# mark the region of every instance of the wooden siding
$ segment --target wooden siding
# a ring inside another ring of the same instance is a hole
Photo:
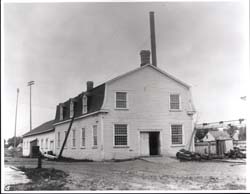
[[[138,157],[140,154],[140,131],[147,129],[151,131],[160,131],[160,140],[161,148],[160,152],[164,155],[175,155],[178,150],[182,148],[188,148],[193,128],[192,117],[187,115],[187,111],[191,110],[190,100],[191,102],[190,91],[182,85],[149,67],[148,67],[141,70],[113,82],[112,82],[106,86],[106,98],[105,103],[102,108],[110,112],[104,117],[104,143],[105,159]],[[128,124],[128,138],[129,146],[122,148],[115,148],[112,143],[113,141],[113,125],[117,123],[120,124]],[[183,139],[184,143],[180,146],[175,146],[171,145],[171,124],[183,124],[184,134]],[[128,109],[122,110],[115,109],[115,93],[120,91],[127,92],[128,96]],[[178,93],[181,97],[181,111],[171,111],[169,105],[169,97],[171,93]]]

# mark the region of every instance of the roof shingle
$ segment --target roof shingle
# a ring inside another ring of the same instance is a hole
[[[50,120],[52,121],[48,121],[44,123],[32,130],[24,134],[23,137],[26,137],[39,134],[51,131],[55,130],[54,129],[54,125],[53,127],[54,120]]]

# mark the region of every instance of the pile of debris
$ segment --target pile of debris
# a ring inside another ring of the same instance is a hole
[[[189,150],[182,149],[176,153],[177,160],[178,159],[182,161],[185,160],[189,161],[193,160],[200,161],[202,159],[202,155],[198,153],[187,151]]]
[[[176,154],[177,159],[178,159],[181,161],[196,161],[207,160],[216,159],[233,158],[233,159],[240,158],[246,158],[246,152],[236,147],[235,146],[233,150],[231,150],[223,155],[211,154],[202,154],[194,152],[189,151],[184,149],[179,150]]]
[[[225,154],[226,157],[235,159],[238,158],[246,158],[246,152],[241,150],[240,148],[236,147],[233,148],[235,149],[228,151],[230,152],[226,153]]]

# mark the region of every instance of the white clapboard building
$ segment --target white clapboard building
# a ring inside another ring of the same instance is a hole
[[[57,156],[61,148],[74,113],[75,113],[75,118],[62,153],[63,157],[78,159],[86,159],[99,161],[103,160],[132,158],[142,156],[161,155],[174,156],[176,152],[182,148],[193,148],[192,131],[193,133],[193,116],[195,112],[190,91],[190,86],[155,66],[150,64],[150,51],[141,51],[141,64],[138,68],[119,76],[96,87],[93,87],[93,82],[87,82],[87,90],[74,97],[62,103],[58,104],[55,119],[49,122],[47,129],[43,128],[43,133],[32,133],[33,130],[24,136],[24,147],[23,151],[24,155],[29,155],[31,149],[29,143],[37,139],[37,144],[44,150],[52,150]]]

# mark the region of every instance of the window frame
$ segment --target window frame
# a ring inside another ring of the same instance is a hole
[[[98,126],[97,125],[93,125],[92,128],[92,144],[93,148],[97,148],[98,144]],[[96,146],[95,143],[95,136],[94,131],[95,133],[94,129],[96,129]],[[97,128],[94,128],[95,127]]]
[[[43,147],[43,139],[41,139],[41,149],[45,149]]]
[[[74,114],[74,103],[72,99],[70,101],[70,108],[69,112],[70,118],[72,118]]]
[[[128,110],[129,108],[129,100],[128,91],[115,91],[114,96],[115,101],[114,99],[114,105],[115,109],[120,110]],[[117,93],[125,93],[126,95],[126,107],[117,107]]]
[[[61,142],[60,138],[61,134],[60,136],[60,131],[58,131],[57,134],[57,148],[60,148]]]
[[[86,114],[88,111],[88,104],[87,106],[88,99],[87,95],[83,95],[82,100],[82,114]],[[86,111],[85,109],[86,106]]]
[[[72,147],[73,149],[76,148],[76,129],[72,129]]]
[[[184,143],[185,139],[184,136],[185,138],[184,129],[184,124],[182,123],[171,123],[170,126],[170,138],[171,146],[174,147],[182,146],[186,145]],[[181,125],[182,127],[182,143],[180,144],[173,144],[172,137],[172,126],[174,125]]]
[[[48,149],[48,138],[46,138],[45,141],[45,149]]]
[[[81,130],[81,134],[80,138],[81,142],[80,140],[81,144],[80,143],[81,146],[79,147],[84,148],[86,147],[86,127],[82,127]],[[84,139],[83,136],[83,128],[84,130]],[[84,140],[84,146],[83,143],[83,138]]]
[[[60,104],[59,107],[59,120],[63,120],[64,119],[63,110],[64,109],[63,105]]]
[[[113,126],[113,147],[116,148],[129,148],[129,124],[125,123],[114,123]],[[126,125],[127,127],[127,145],[115,145],[115,125]]]
[[[173,112],[176,111],[176,112],[181,111],[182,111],[181,100],[181,94],[179,93],[170,93],[169,96],[169,110]],[[178,95],[179,97],[179,109],[172,109],[171,106],[171,95]]]

